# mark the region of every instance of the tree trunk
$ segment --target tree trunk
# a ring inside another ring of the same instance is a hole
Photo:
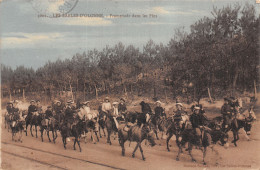
[[[86,86],[84,81],[84,86],[83,93],[84,97],[83,98],[85,102],[86,99]]]
[[[10,93],[12,93],[10,89],[9,91],[9,98],[11,102],[12,98],[12,94]]]
[[[257,94],[256,81],[254,79],[254,98],[256,99],[257,98]]]
[[[167,88],[166,86],[164,90],[165,94],[165,98],[166,104],[168,100],[167,93]]]
[[[208,87],[208,92],[209,98],[211,103],[213,103],[212,97],[211,96],[210,89]]]
[[[23,87],[23,100],[25,103],[25,89]]]
[[[96,98],[98,101],[98,90],[96,84],[94,86],[95,88]]]
[[[71,83],[68,85],[70,85],[70,89],[72,100],[74,103],[74,98],[72,88]]]

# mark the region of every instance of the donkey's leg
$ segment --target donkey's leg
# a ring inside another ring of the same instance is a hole
[[[50,143],[51,141],[49,134],[50,129],[46,128],[47,134],[49,141]],[[53,135],[53,132],[52,133]]]
[[[176,159],[176,161],[179,161],[179,157],[182,150],[181,147],[183,146],[179,145],[178,148],[179,148],[178,153]]]
[[[118,141],[119,139],[119,143],[122,149],[122,156],[125,156],[125,150],[124,143],[125,143],[124,139],[119,138]],[[122,136],[122,138],[123,138],[123,137]]]
[[[91,136],[92,140],[94,143],[95,145],[96,143],[96,142],[94,138],[93,131],[91,128],[90,133],[91,131]]]
[[[38,138],[37,133],[37,125],[35,125],[36,137],[37,138]]]
[[[84,143],[86,144],[87,141],[86,136],[86,132],[85,131],[83,132],[84,138]]]
[[[26,130],[25,128],[26,135],[27,137],[27,129],[29,124],[26,122]]]
[[[189,142],[188,146],[189,144],[188,148],[189,154],[192,159],[193,162],[197,162],[196,161],[193,157],[192,154],[191,150],[192,152],[192,146]]]
[[[23,130],[21,128],[19,131],[20,137],[19,135],[19,140],[22,144],[22,134]]]
[[[111,145],[112,144],[110,138],[111,132],[112,131],[107,128],[107,133],[108,131],[107,138],[107,143],[109,143]]]
[[[43,132],[44,130],[42,126],[40,129],[42,142],[43,142]]]
[[[80,153],[82,150],[80,144],[80,142],[78,136],[75,140],[77,141],[79,147]]]
[[[102,138],[101,131],[101,126],[99,126],[99,134],[100,138]]]
[[[145,156],[144,158],[143,150],[141,146],[141,142],[139,145],[139,146],[142,157],[142,158],[145,162]]]
[[[34,136],[32,132],[32,127],[33,125],[31,123],[30,128],[31,136],[34,137]]]
[[[104,136],[105,138],[106,136],[106,134],[104,128],[102,128]]]
[[[132,154],[133,159],[135,157],[135,153],[137,149],[138,148],[140,143],[138,141],[137,144]]]
[[[98,142],[99,142],[99,138],[97,132],[95,130],[95,134]]]
[[[64,144],[64,149],[66,149],[66,137],[62,136],[63,146]]]
[[[207,147],[204,147],[203,154],[203,164],[206,165],[205,159],[207,150]]]
[[[55,129],[53,127],[52,131],[53,139],[54,144],[55,142],[56,138],[55,134],[57,133]]]
[[[75,140],[78,138],[75,137],[74,144],[73,146],[74,148],[75,151],[76,149],[75,145],[77,141]]]
[[[166,142],[167,146],[167,150],[170,151],[169,146],[169,141],[173,135],[173,134],[174,133],[170,132],[168,137],[167,138]]]

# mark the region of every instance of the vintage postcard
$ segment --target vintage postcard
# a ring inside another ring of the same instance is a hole
[[[260,169],[260,163],[260,116],[259,66],[260,48],[260,0],[76,0],[0,0],[0,45],[1,67],[1,169],[15,170],[40,169],[111,169],[149,170],[168,169]]]

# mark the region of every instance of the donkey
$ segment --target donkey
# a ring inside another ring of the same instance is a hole
[[[74,146],[73,144],[74,150],[76,150],[76,146],[75,148],[76,143],[78,144],[80,152],[82,151],[80,144],[80,140],[79,139],[81,134],[83,134],[83,132],[85,129],[85,122],[81,120],[77,120],[72,126],[71,133],[74,138]],[[61,126],[61,132],[60,132],[62,137],[62,141],[64,146],[64,149],[66,149],[66,138],[69,137],[67,132],[70,130],[67,126],[66,123],[63,123]]]
[[[228,139],[228,135],[222,131],[220,130],[211,130],[208,128],[203,126],[202,129],[202,138],[203,156],[203,164],[206,165],[205,159],[207,150],[207,146],[208,147],[211,145],[212,150],[214,150],[217,154],[217,150],[216,152],[211,144],[215,144],[219,141],[220,141],[222,145],[225,145],[227,143]],[[182,148],[186,145],[184,144],[188,143],[188,150],[189,154],[192,159],[193,162],[197,162],[196,161],[193,157],[191,151],[192,151],[192,147],[193,145],[201,147],[199,146],[199,138],[196,134],[194,130],[195,129],[187,128],[182,132],[180,143],[178,146],[179,148],[178,154],[176,158],[177,161],[179,161],[180,152],[181,154],[182,152]]]
[[[121,124],[119,127],[118,135],[119,143],[122,149],[122,156],[125,156],[125,150],[124,143],[128,140],[137,142],[137,144],[132,154],[133,159],[135,157],[135,153],[138,147],[139,147],[140,151],[142,155],[142,159],[145,160],[144,153],[143,155],[143,150],[141,146],[142,141],[145,139],[147,139],[150,143],[152,146],[156,145],[155,140],[155,135],[154,131],[149,125],[145,125],[140,127],[137,125],[132,126],[129,130],[130,131],[125,131],[124,129],[125,125]]]
[[[33,112],[35,113],[31,115],[27,115],[25,119],[26,123],[26,137],[27,135],[27,129],[28,125],[30,125],[30,129],[31,135],[33,138],[34,136],[32,132],[32,127],[35,126],[36,136],[36,138],[38,138],[37,133],[37,125],[38,127],[41,123],[41,117],[40,117],[38,112]]]

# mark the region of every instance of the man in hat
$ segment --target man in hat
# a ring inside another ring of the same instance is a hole
[[[165,112],[161,105],[163,104],[159,101],[156,101],[156,104],[155,102],[156,106],[154,110],[156,119],[157,118],[159,118],[164,116],[165,118],[166,116]]]
[[[119,113],[125,117],[125,116],[127,109],[124,98],[122,98],[121,97],[120,102],[118,106],[118,109]]]
[[[178,102],[177,104],[176,102],[176,106],[177,110],[175,112],[174,117],[173,115],[174,121],[178,126],[180,128],[184,129],[184,125],[183,125],[184,123],[182,119],[182,116],[187,115],[187,112],[183,110],[183,104]]]
[[[119,115],[118,107],[119,103],[117,102],[113,102],[112,111],[111,116],[112,116],[115,123],[117,130],[119,126],[117,119],[117,118]]]
[[[65,111],[65,121],[67,124],[68,131],[67,132],[67,136],[71,136],[71,127],[74,121],[74,116],[73,118],[75,110],[74,109],[72,106],[73,101],[69,100],[67,103],[67,105]],[[69,137],[68,139],[67,137],[67,141],[70,141]]]
[[[6,107],[7,113],[7,114],[11,115],[9,114],[12,114],[13,110],[13,102],[11,101],[9,102],[8,102]]]
[[[36,106],[38,113],[42,113],[43,112],[42,107],[40,101],[41,100],[36,100]]]
[[[35,100],[31,100],[30,102],[30,106],[28,108],[28,115],[26,116],[31,117],[32,117],[32,116],[36,111],[37,113],[37,108],[35,104]]]
[[[223,119],[223,128],[227,129],[231,124],[231,113],[232,111],[230,103],[230,99],[226,97],[224,99],[224,103],[222,107],[221,108],[221,112]]]
[[[44,113],[46,121],[46,125],[50,124],[49,123],[50,118],[53,117],[52,107],[50,106],[48,106],[46,112],[45,110],[45,115]]]
[[[90,120],[94,117],[92,116],[89,104],[91,102],[87,101],[82,103],[82,108],[81,106],[79,113],[78,111],[79,116],[81,119]]]
[[[144,102],[143,100],[140,104],[141,106],[142,114],[141,112],[138,116],[139,121],[140,120],[138,123],[138,125],[142,128],[145,123],[149,121],[150,117],[150,116],[152,113],[152,112],[151,108],[149,104]]]
[[[57,101],[59,100],[55,101],[54,105],[53,106],[54,115],[57,115],[55,116],[57,120],[58,119],[59,124],[61,122],[61,118],[64,108],[64,106],[62,106],[61,101]]]
[[[194,110],[190,117],[190,121],[192,125],[193,130],[194,129],[197,136],[199,140],[199,144],[201,147],[202,143],[202,137],[201,133],[200,126],[203,126],[203,122],[202,117],[200,114],[200,108],[197,104],[194,108]]]
[[[108,113],[112,108],[111,104],[108,97],[106,97],[104,101],[104,103],[102,103],[102,111],[106,113],[107,115]]]

